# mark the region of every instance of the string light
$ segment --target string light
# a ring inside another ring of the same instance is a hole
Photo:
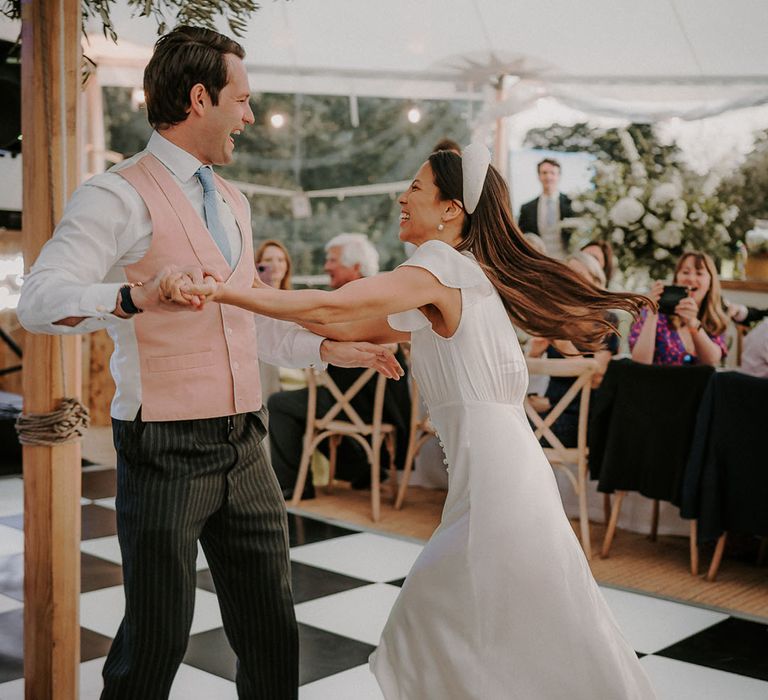
[[[422,116],[421,110],[417,106],[413,106],[409,108],[407,115],[408,121],[413,124],[417,124],[421,120]]]
[[[281,128],[285,125],[286,121],[286,117],[281,113],[277,112],[270,115],[269,119],[271,126],[277,129]]]

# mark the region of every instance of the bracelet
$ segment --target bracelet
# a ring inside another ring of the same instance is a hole
[[[138,308],[133,301],[131,297],[131,291],[134,287],[143,286],[143,283],[139,282],[137,283],[128,283],[124,285],[119,289],[120,309],[125,313],[129,315],[134,315],[143,312],[143,309]]]

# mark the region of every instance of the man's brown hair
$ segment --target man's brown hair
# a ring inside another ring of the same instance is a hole
[[[153,54],[144,72],[144,90],[149,122],[155,129],[163,129],[182,122],[187,118],[190,107],[190,90],[198,82],[204,86],[213,104],[217,106],[219,93],[228,81],[226,54],[233,54],[242,60],[246,56],[242,46],[230,38],[212,30],[181,25],[159,38],[155,45]]]

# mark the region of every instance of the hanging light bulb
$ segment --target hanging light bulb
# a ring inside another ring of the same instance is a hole
[[[407,114],[408,121],[413,124],[417,123],[421,120],[422,116],[421,110],[416,106],[411,106],[408,111]]]
[[[269,119],[271,126],[277,129],[282,128],[286,122],[286,118],[284,114],[278,112],[270,115]]]
[[[131,93],[131,106],[133,111],[137,111],[144,106],[146,101],[145,94],[144,90],[140,88],[134,88]]]

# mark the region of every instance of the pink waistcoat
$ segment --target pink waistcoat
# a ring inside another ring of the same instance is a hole
[[[258,410],[262,404],[255,327],[252,313],[233,306],[210,303],[202,311],[178,310],[162,307],[134,316],[140,366],[142,409],[142,420],[161,421],[211,418]],[[150,153],[133,165],[119,171],[144,200],[150,214],[153,232],[150,246],[144,258],[124,269],[130,282],[148,281],[167,265],[182,267],[194,266],[218,273],[232,288],[250,289],[255,275],[250,221],[240,193],[220,177],[215,176],[217,189],[232,210],[242,235],[242,252],[235,268],[231,270],[200,217],[165,167]]]

